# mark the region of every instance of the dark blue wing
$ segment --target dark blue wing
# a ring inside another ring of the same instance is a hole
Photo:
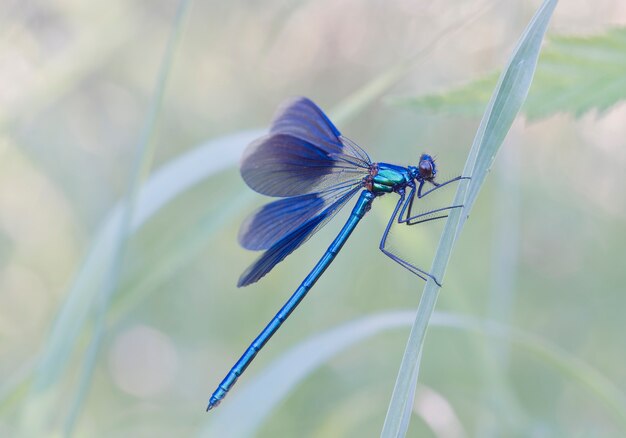
[[[306,222],[318,215],[330,205],[334,203],[356,187],[355,186],[337,187],[331,190],[281,199],[262,206],[245,220],[240,228],[238,238],[239,242],[244,248],[252,250],[260,250],[269,248],[280,239],[294,231]]]
[[[306,97],[297,97],[288,100],[283,103],[277,111],[270,129],[270,134],[283,134],[304,140],[315,145],[327,153],[341,153],[343,150],[343,145],[340,140],[341,134],[325,114],[316,104]]]
[[[272,268],[305,242],[316,232],[326,224],[361,187],[358,186],[353,188],[338,199],[319,214],[307,220],[277,241],[266,251],[250,266],[246,270],[241,276],[238,283],[238,287],[246,286],[256,282],[269,272]]]
[[[334,155],[340,160],[343,156],[355,158],[359,165],[367,165],[371,164],[370,158],[366,152],[353,142],[343,136],[326,115],[314,102],[305,97],[297,97],[287,101],[281,105],[272,123],[270,134],[285,134],[302,139],[321,148],[329,154]]]
[[[355,184],[368,175],[371,162],[366,153],[353,143],[343,137],[321,110],[311,100],[304,98],[297,98],[282,106],[272,124],[269,134],[254,142],[246,149],[241,162],[241,174],[245,182],[253,189],[262,194],[279,197],[287,197],[319,192],[337,185],[341,186]]]

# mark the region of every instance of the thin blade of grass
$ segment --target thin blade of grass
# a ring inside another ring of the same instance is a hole
[[[69,413],[64,424],[64,433],[67,437],[72,435],[90,389],[101,345],[105,336],[105,325],[106,317],[113,295],[117,289],[127,250],[129,240],[132,234],[131,225],[142,183],[149,174],[152,167],[155,150],[155,142],[151,141],[155,132],[174,58],[183,27],[184,18],[191,2],[190,0],[181,0],[178,5],[172,28],[160,66],[152,100],[150,104],[147,116],[137,144],[137,153],[127,195],[122,205],[122,216],[120,229],[115,241],[112,262],[108,267],[106,277],[99,294],[95,314],[94,330],[84,357],[77,388],[70,406]]]
[[[227,401],[209,417],[198,433],[200,437],[228,436],[233,438],[253,436],[269,415],[306,377],[335,356],[353,346],[385,331],[410,326],[415,318],[415,311],[388,311],[360,318],[311,337],[303,341],[279,357],[240,388],[236,388]],[[626,396],[610,381],[591,366],[569,353],[532,334],[492,321],[486,321],[463,315],[435,312],[431,319],[431,326],[462,331],[469,334],[475,333],[524,348],[593,394],[614,418],[622,430],[626,431]],[[410,413],[414,407],[411,403],[407,408]]]
[[[123,261],[127,240],[131,234],[132,222],[143,178],[149,173],[154,152],[151,140],[162,103],[164,92],[181,28],[182,19],[189,1],[181,0],[174,22],[173,31],[168,43],[156,83],[154,95],[137,146],[137,152],[128,192],[120,207],[120,225],[111,242],[111,261],[104,270],[106,276],[98,295],[99,300],[94,333],[87,351],[77,389],[65,423],[65,435],[71,435],[90,385],[100,344],[104,333],[104,318],[112,295],[116,287]],[[40,394],[42,380],[49,376],[50,369],[40,367],[36,371],[35,384],[30,396],[33,403],[29,403],[21,422],[22,430],[32,435],[48,430],[58,413],[55,404],[56,397],[50,393]],[[84,316],[89,312],[85,309]]]
[[[458,186],[453,205],[465,205],[461,208],[452,210],[445,225],[430,273],[442,281],[451,255],[452,248],[468,215],[496,154],[525,99],[534,73],[542,41],[557,0],[545,0],[534,16],[520,39],[506,68],[501,76],[483,117],[466,162],[463,175],[472,177],[469,183],[463,179]],[[439,288],[434,281],[430,280],[426,284],[418,308],[416,318],[409,337],[383,427],[381,437],[388,438],[405,436],[410,418],[410,411],[406,407],[413,404],[414,388],[417,382],[422,349],[427,327],[436,303]]]

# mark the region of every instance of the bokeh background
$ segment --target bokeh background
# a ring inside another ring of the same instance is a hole
[[[442,93],[500,69],[540,1],[345,1],[187,2],[163,1],[6,1],[0,3],[0,436],[206,436],[223,407],[205,415],[205,402],[224,374],[301,281],[339,229],[346,211],[258,284],[237,290],[237,277],[257,255],[239,248],[236,237],[242,218],[268,199],[252,194],[239,177],[236,163],[245,141],[267,125],[280,102],[291,95],[308,95],[333,116],[343,133],[363,146],[375,160],[414,165],[421,151],[435,153],[443,176],[459,175],[481,115],[455,114],[396,104],[396,98]],[[616,102],[598,112],[589,96],[589,111],[561,111],[530,120],[522,114],[512,128],[453,255],[436,309],[508,325],[532,335],[547,351],[461,329],[432,328],[426,341],[410,436],[624,436],[626,412],[625,261],[626,233],[626,106],[620,103],[624,85],[611,90]],[[258,436],[377,436],[380,432],[408,333],[407,326],[381,331],[340,351],[292,388],[251,434]],[[395,200],[381,198],[303,304],[258,357],[232,393],[232,398],[289,349],[321,332],[378,312],[416,309],[423,283],[379,253],[377,245]],[[558,5],[548,35],[598,35],[626,24],[626,4],[620,0],[566,1]],[[437,245],[439,228],[435,225],[409,229],[393,245],[426,267]],[[246,423],[254,403],[232,418]],[[626,73],[623,51],[616,71]],[[264,393],[257,393],[256,404],[264,405]]]

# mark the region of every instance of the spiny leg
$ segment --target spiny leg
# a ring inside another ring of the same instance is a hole
[[[445,186],[453,182],[464,179],[471,179],[471,177],[458,176],[445,182],[440,184],[433,181],[430,183],[434,185],[434,187],[430,189],[423,193],[422,194],[422,189],[424,185],[425,181],[420,182],[417,192],[417,198],[421,198],[431,193],[436,190]]]
[[[449,215],[445,214],[439,216],[431,217],[427,216],[444,211],[463,207],[463,205],[455,205],[453,206],[445,207],[436,209],[423,213],[408,217],[404,219],[398,217],[398,223],[402,223],[410,226],[434,220],[445,218]],[[415,221],[419,218],[423,218],[425,219]],[[410,215],[410,208],[409,213]]]
[[[404,191],[399,192],[400,198],[392,214],[384,232],[380,243],[379,248],[384,254],[414,274],[426,281],[427,277],[432,279],[441,288],[441,283],[431,274],[409,263],[390,251],[386,249],[386,241],[391,228],[395,221],[401,206],[404,204],[403,211],[406,209],[406,205],[409,201],[405,202],[405,194]],[[415,193],[413,188],[411,194]]]
[[[454,178],[443,183],[439,184],[431,180],[431,182],[435,187],[423,193],[422,192],[423,187],[426,181],[421,181],[417,189],[417,198],[421,199],[422,198],[436,190],[445,186],[453,182],[463,179],[472,179],[469,177],[458,176]],[[409,200],[403,207],[399,217],[405,216],[406,220],[399,219],[400,223],[406,222],[421,215],[411,217],[413,204],[415,197],[416,186],[412,186],[411,190],[409,194]],[[407,211],[407,205],[408,207],[408,214]]]
[[[414,185],[409,194],[409,198],[405,201],[405,191],[399,192],[400,197],[385,230],[379,246],[380,250],[386,255],[409,271],[426,281],[429,277],[441,288],[441,283],[431,274],[419,268],[386,249],[386,241],[392,225],[398,216],[397,223],[404,223],[408,225],[414,225],[433,220],[441,219],[447,217],[448,214],[429,218],[419,221],[415,221],[415,219],[443,211],[462,207],[462,205],[458,205],[436,209],[428,212],[412,216],[412,210],[416,189],[417,191],[417,197],[421,198],[446,185],[462,179],[470,179],[470,177],[459,176],[440,184],[432,182],[435,187],[423,193],[421,192],[425,181],[422,181],[417,189]],[[402,204],[402,208],[399,215],[397,214]],[[401,216],[405,216],[404,220]]]
[[[416,188],[413,186],[409,194],[409,198],[402,208],[398,217],[398,223],[403,223],[407,225],[415,225],[421,223],[444,218],[447,217],[447,214],[439,216],[426,218],[417,222],[415,219],[428,216],[443,211],[462,207],[462,205],[451,206],[432,210],[428,212],[422,213],[412,216],[412,211]]]
[[[418,268],[391,252],[385,249],[381,249],[382,252],[398,264],[417,276],[426,282],[430,277],[440,288],[441,286],[439,281],[435,277],[428,273]]]

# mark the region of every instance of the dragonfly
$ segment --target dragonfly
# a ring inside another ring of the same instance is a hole
[[[433,157],[425,153],[421,155],[417,166],[401,166],[382,162],[374,163],[363,149],[342,134],[319,107],[305,96],[286,101],[277,111],[268,134],[250,144],[243,154],[240,167],[241,176],[249,187],[260,194],[280,198],[263,206],[246,219],[240,227],[238,238],[240,245],[249,250],[264,250],[261,256],[243,272],[238,281],[238,287],[248,286],[258,281],[332,219],[342,207],[360,191],[359,197],[346,223],[318,262],[284,305],[250,345],[221,382],[210,398],[207,411],[218,406],[259,352],[296,308],[335,258],[359,222],[370,209],[375,198],[394,192],[399,198],[383,233],[379,248],[385,255],[423,280],[431,279],[440,287],[440,281],[429,273],[403,259],[386,247],[387,239],[393,225],[397,223],[410,226],[447,217],[449,210],[463,206],[457,205],[431,210],[425,213],[413,214],[414,201],[423,197],[451,183],[468,177],[458,176],[442,183],[436,182],[437,168]]]

